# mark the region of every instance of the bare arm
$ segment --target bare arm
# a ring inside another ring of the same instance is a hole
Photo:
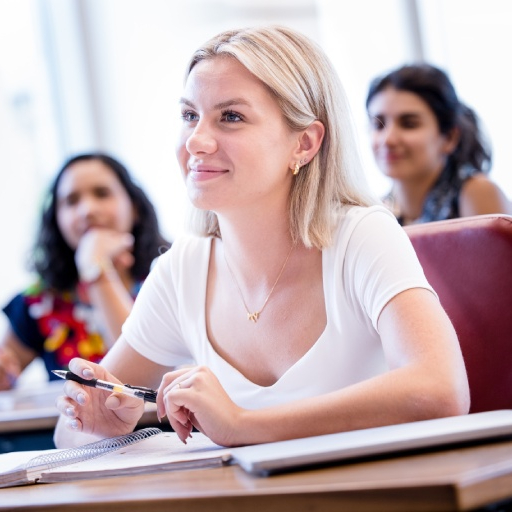
[[[133,299],[130,292],[131,279],[129,275],[129,270],[133,264],[133,256],[131,252],[133,241],[133,235],[102,228],[89,230],[82,238],[75,254],[76,265],[80,276],[90,265],[100,265],[103,269],[98,278],[88,285],[88,294],[92,305],[99,314],[106,329],[105,341],[110,349],[121,333],[121,328],[133,306]]]
[[[120,336],[122,326],[132,309],[134,300],[125,286],[118,273],[113,269],[110,271],[102,274],[98,280],[88,286],[88,291],[89,299],[91,303],[100,316],[103,324],[106,328],[107,336],[103,337],[109,349],[113,346],[116,339]]]
[[[110,394],[101,390],[85,387],[68,380],[65,385],[66,396],[58,397],[57,406],[61,414],[55,431],[54,440],[57,447],[77,446],[89,442],[93,439],[120,435],[130,432],[134,429],[144,410],[143,401],[116,393]],[[70,363],[70,370],[89,379],[94,377],[113,382],[119,382],[158,388],[162,376],[169,368],[154,363],[139,354],[121,337],[103,360],[101,366],[81,359],[73,359]]]
[[[465,369],[457,338],[450,322],[435,296],[426,289],[412,289],[398,295],[386,305],[379,318],[379,329],[390,371],[352,386],[325,395],[260,410],[243,410],[231,402],[208,368],[174,372],[165,378],[159,393],[159,411],[164,407],[174,427],[184,440],[188,433],[187,414],[195,425],[218,443],[228,445],[243,445],[323,434],[467,413],[469,409],[469,391]]]
[[[467,181],[462,190],[460,200],[460,213],[462,217],[485,214],[502,213],[512,215],[512,205],[501,189],[484,175],[480,175],[474,177]]]
[[[0,343],[0,390],[5,390],[11,388],[15,380],[20,374],[37,356],[35,352],[24,345],[9,326]]]

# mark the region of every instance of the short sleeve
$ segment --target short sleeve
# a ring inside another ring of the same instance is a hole
[[[35,351],[39,354],[43,353],[44,338],[39,329],[37,322],[29,313],[29,308],[24,294],[18,294],[2,309],[6,315],[13,331],[22,343]]]
[[[344,266],[344,281],[350,289],[350,294],[358,302],[370,319],[373,326],[377,331],[377,321],[384,307],[393,297],[406,290],[414,288],[425,288],[435,293],[425,277],[423,270],[412,245],[406,233],[392,214],[383,208],[371,208],[366,215],[362,215],[350,234]]]
[[[167,252],[160,256],[141,288],[130,314],[124,324],[122,330],[123,335],[129,344],[142,355],[159,364],[166,366],[173,366],[191,363],[191,354],[185,342],[179,319],[179,310],[180,306],[178,296],[180,257],[180,245],[177,240]]]

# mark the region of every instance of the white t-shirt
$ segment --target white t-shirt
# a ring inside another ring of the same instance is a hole
[[[340,222],[333,245],[322,252],[322,265],[324,296],[327,318],[326,328],[314,345],[300,360],[287,370],[275,384],[265,387],[254,384],[218,355],[207,338],[205,318],[206,288],[211,239],[206,237],[188,236],[174,242],[171,249],[160,257],[138,295],[132,312],[123,327],[123,335],[134,349],[156,363],[168,366],[195,364],[208,366],[215,374],[233,401],[242,407],[256,409],[333,391],[388,371],[377,327],[377,320],[384,306],[397,294],[408,289],[418,287],[432,290],[426,279],[409,239],[392,214],[381,206],[367,207],[348,207]]]

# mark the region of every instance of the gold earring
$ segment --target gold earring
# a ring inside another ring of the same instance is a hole
[[[292,173],[295,177],[299,172],[300,168],[299,165],[298,161],[295,165],[294,169],[293,169]]]

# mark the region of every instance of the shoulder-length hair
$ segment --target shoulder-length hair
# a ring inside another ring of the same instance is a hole
[[[39,231],[30,262],[31,268],[37,272],[46,286],[62,291],[74,289],[78,281],[78,274],[74,258],[75,251],[67,244],[62,235],[57,222],[57,193],[60,181],[63,175],[70,166],[77,162],[95,160],[100,161],[111,169],[117,177],[129,196],[136,213],[136,218],[132,230],[134,238],[134,263],[129,272],[134,280],[142,280],[148,275],[152,261],[165,249],[171,245],[161,235],[155,209],[151,202],[143,190],[134,182],[125,166],[113,157],[103,153],[88,153],[74,156],[66,161],[58,172],[50,188],[42,213]]]
[[[477,170],[486,173],[490,171],[492,162],[492,153],[489,144],[481,130],[478,117],[475,111],[460,101],[454,87],[447,74],[442,70],[432,65],[425,63],[404,65],[382,76],[376,78],[371,82],[367,96],[366,103],[367,111],[371,101],[376,94],[388,88],[392,88],[398,91],[410,92],[420,97],[429,107],[435,116],[441,134],[448,135],[455,128],[459,130],[459,141],[456,147],[449,157],[451,172],[457,172],[462,167],[468,165]]]
[[[356,144],[348,102],[339,79],[332,65],[322,49],[302,34],[285,27],[270,26],[227,31],[217,35],[194,53],[187,67],[186,78],[198,62],[218,56],[228,56],[237,60],[265,85],[277,101],[287,123],[292,130],[302,131],[317,119],[325,126],[325,134],[319,153],[305,165],[294,179],[291,191],[289,209],[291,234],[294,241],[300,240],[308,247],[314,246],[321,249],[331,244],[340,208],[345,205],[358,205],[367,206],[378,202],[369,191],[365,181]],[[202,211],[193,207],[189,219],[191,229],[202,236],[220,236],[217,215],[211,211]]]

